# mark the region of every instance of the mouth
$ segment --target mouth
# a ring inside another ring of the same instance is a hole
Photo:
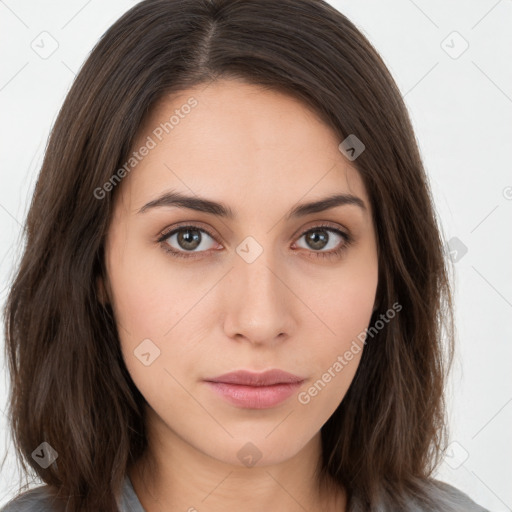
[[[305,379],[296,375],[280,370],[271,370],[259,373],[242,370],[225,374],[217,377],[203,380],[211,389],[230,403],[240,408],[257,409],[265,409],[279,405],[295,393],[297,389],[301,386]]]

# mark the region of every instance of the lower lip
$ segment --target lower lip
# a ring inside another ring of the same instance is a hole
[[[301,386],[302,382],[277,384],[269,386],[254,386],[240,385],[217,382],[205,381],[213,390],[223,396],[229,402],[239,407],[254,409],[263,409],[273,407],[281,403],[295,393],[297,389]]]

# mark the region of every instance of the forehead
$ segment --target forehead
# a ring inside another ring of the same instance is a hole
[[[128,200],[130,210],[134,211],[163,191],[171,189],[204,196],[215,197],[228,204],[243,204],[261,207],[267,204],[292,203],[304,198],[342,192],[358,195],[369,205],[364,185],[357,170],[338,150],[340,141],[332,129],[323,123],[312,109],[297,99],[281,92],[235,80],[222,80],[207,85],[203,84],[162,99],[152,110],[140,129],[133,148],[134,152],[144,146],[151,147],[122,182],[124,204]]]

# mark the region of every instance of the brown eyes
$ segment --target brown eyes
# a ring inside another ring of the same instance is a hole
[[[219,245],[214,236],[207,230],[203,227],[192,225],[184,225],[163,233],[157,241],[162,245],[163,249],[174,257],[185,258],[196,258],[207,252],[217,245]],[[311,253],[312,257],[328,258],[339,257],[344,250],[352,243],[352,237],[348,234],[332,226],[323,224],[308,229],[301,234],[298,240],[305,238],[305,244],[302,248]],[[335,238],[340,238],[341,242],[335,243],[331,250],[325,250],[326,246],[333,245],[333,233]]]

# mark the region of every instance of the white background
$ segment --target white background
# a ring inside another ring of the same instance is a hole
[[[330,1],[360,28],[379,51],[397,82],[410,111],[446,240],[467,247],[467,252],[454,263],[457,277],[455,298],[458,351],[448,392],[452,447],[436,477],[456,486],[492,512],[512,511],[512,381],[511,377],[512,333],[512,169],[512,0],[453,1],[397,0]],[[0,303],[3,307],[19,250],[20,228],[26,215],[50,129],[78,69],[102,33],[135,2],[127,0],[93,0],[29,1],[0,0],[0,131]],[[18,490],[13,455],[5,414],[0,415],[0,462],[5,453],[8,461],[0,477],[0,507]],[[46,30],[59,45],[55,52],[44,60],[32,48]],[[2,351],[0,355],[0,410],[4,411],[7,398],[7,376]]]

